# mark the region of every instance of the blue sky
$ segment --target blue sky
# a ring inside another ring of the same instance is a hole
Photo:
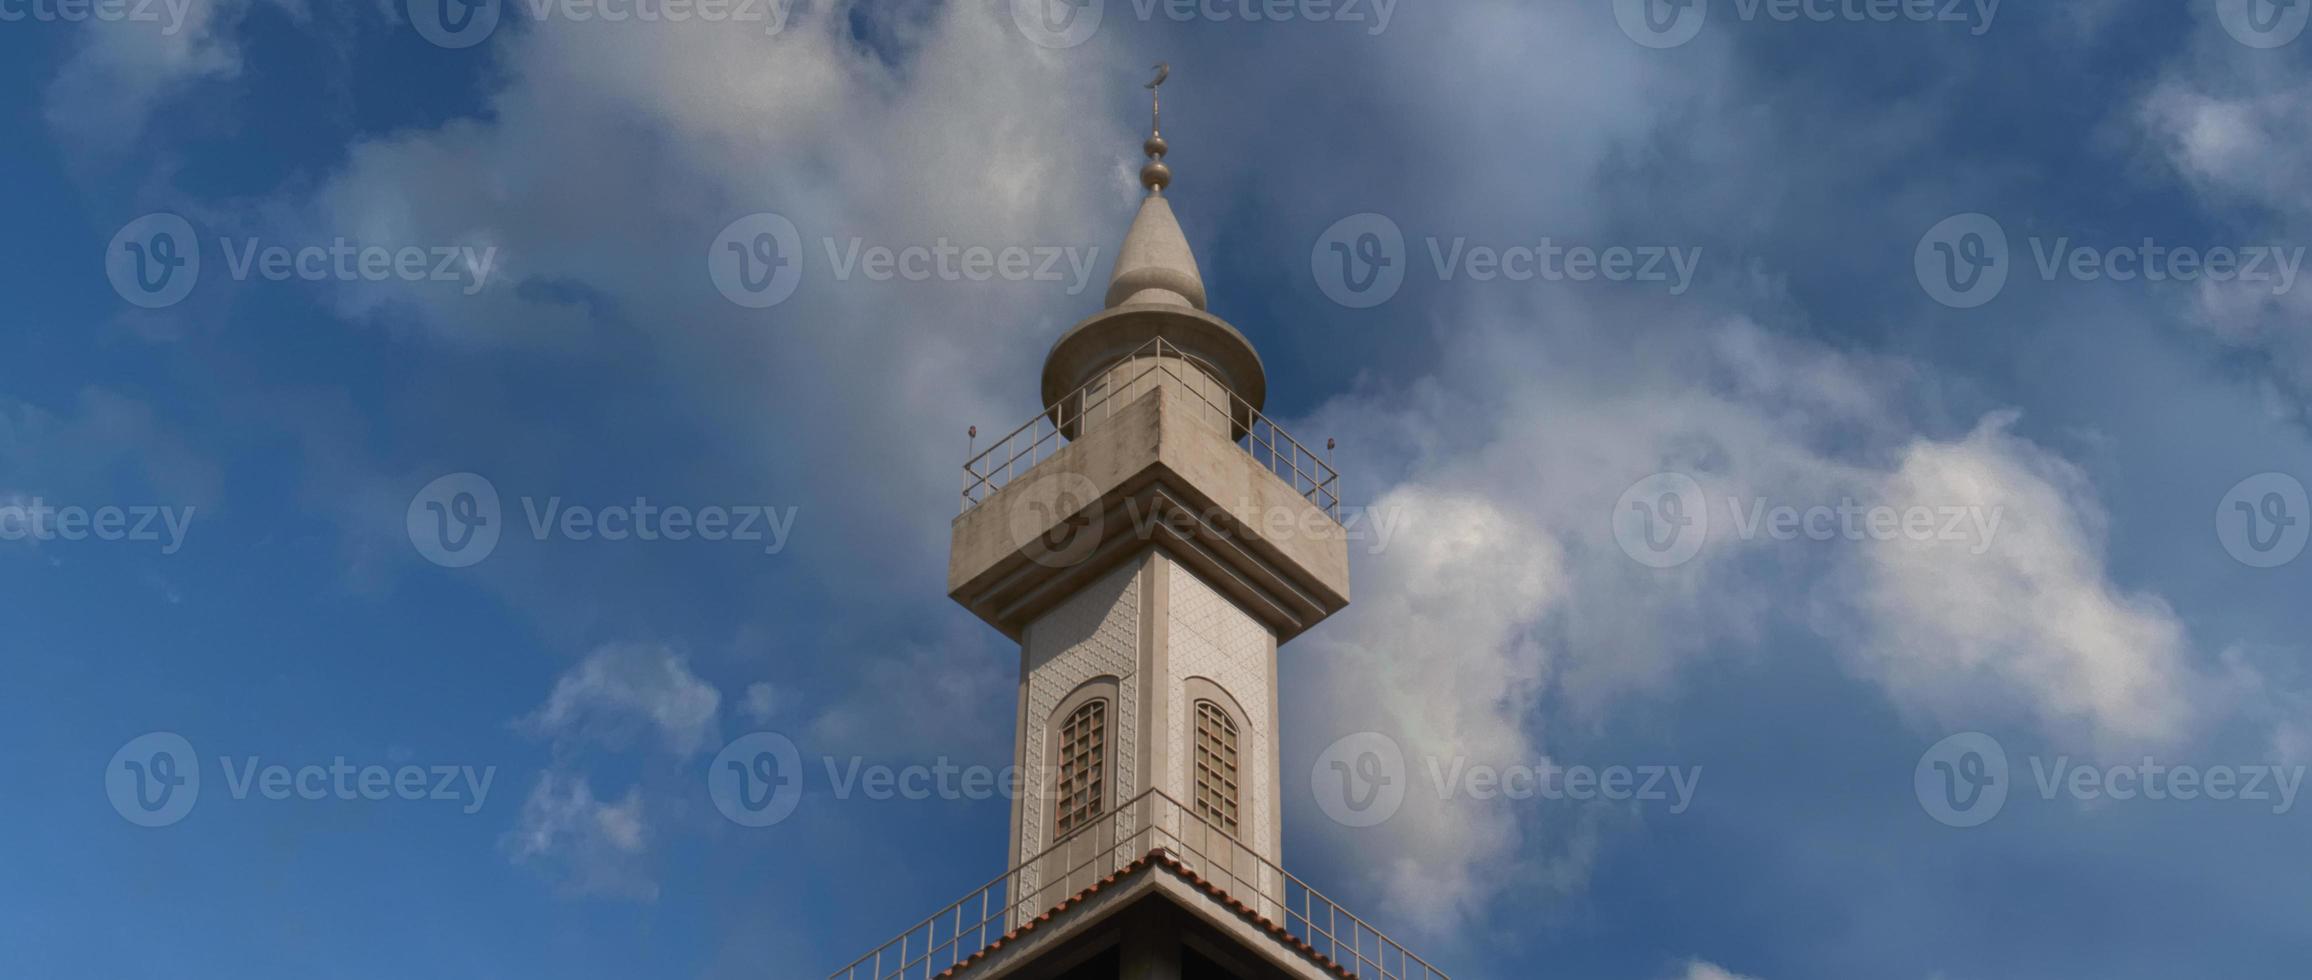
[[[1240,6],[1089,2],[1074,33],[1039,33],[1032,2],[776,4],[757,21],[607,21],[574,5],[492,4],[497,24],[446,33],[432,3],[176,0],[141,17],[0,0],[6,127],[0,378],[0,734],[12,748],[0,810],[0,963],[37,977],[819,977],[1003,870],[1002,800],[845,798],[818,760],[1003,766],[1011,754],[1016,649],[941,594],[968,424],[986,439],[1031,416],[1048,343],[1095,308],[1136,197],[1147,65],[1163,59],[1173,198],[1212,299],[1266,360],[1272,415],[1308,443],[1336,438],[1346,505],[1393,531],[1352,543],[1355,603],[1282,651],[1285,865],[1459,977],[1554,975],[1619,980],[2295,976],[2312,951],[2306,810],[2275,795],[2312,757],[2303,481],[2311,479],[2312,287],[2295,281],[2312,218],[2312,52],[2302,3],[1939,4],[1405,1],[1247,22]],[[723,817],[706,777],[726,743],[761,730],[792,739],[809,773],[791,817],[759,829]],[[1436,774],[1670,768],[1698,775],[1690,800],[1491,798]],[[1347,737],[1373,732],[1402,754],[1403,801],[1375,827],[1335,820],[1314,774]],[[878,275],[847,257],[944,243],[1089,263],[1075,276]],[[2260,777],[2266,799],[2113,799],[2062,780],[2144,780],[2141,764]],[[501,538],[477,561],[437,561],[421,532],[478,479],[499,499]],[[427,773],[425,791],[266,796],[256,771],[346,766]],[[530,516],[610,513],[640,500],[757,533],[613,538]],[[177,737],[202,779],[189,810],[140,818],[119,764],[154,758]],[[794,274],[776,301],[731,280],[766,211],[792,227]],[[160,238],[157,214],[182,219],[201,266],[150,290]],[[1682,555],[1647,544],[1670,498],[1708,523]],[[1992,754],[2008,763],[1997,807],[1939,794],[1984,787]],[[1577,273],[1567,250],[1632,255],[1622,273]],[[1843,504],[1892,514],[1884,533],[1829,517]],[[294,254],[343,242],[350,266]]]

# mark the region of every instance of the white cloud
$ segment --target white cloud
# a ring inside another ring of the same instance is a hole
[[[169,3],[130,5],[156,15],[154,20],[89,20],[82,26],[81,44],[45,91],[45,118],[69,146],[109,153],[126,148],[140,136],[148,119],[169,99],[198,81],[230,78],[240,73],[241,57],[231,34],[246,12],[248,0],[175,0]]]
[[[1541,758],[1520,724],[1536,699],[1548,654],[1528,632],[1567,595],[1561,549],[1547,534],[1478,493],[1451,488],[1407,484],[1384,496],[1374,507],[1406,511],[1408,526],[1392,547],[1364,566],[1350,635],[1335,630],[1310,641],[1331,648],[1319,654],[1332,667],[1321,675],[1334,689],[1311,694],[1358,709],[1340,714],[1346,732],[1372,726],[1395,733],[1416,770],[1429,758],[1538,762]],[[1390,824],[1392,859],[1377,866],[1390,892],[1422,929],[1444,932],[1502,883],[1498,877],[1518,839],[1516,820],[1506,808],[1465,801],[1455,805],[1415,792]]]
[[[2077,466],[2013,433],[2014,417],[1996,413],[1955,438],[1924,434],[1919,404],[1933,401],[1917,365],[1832,351],[1737,319],[1625,328],[1569,303],[1526,330],[1487,329],[1466,337],[1436,377],[1385,403],[1328,405],[1321,424],[1371,453],[1422,462],[1379,500],[1410,514],[1392,549],[1359,565],[1357,603],[1308,641],[1324,647],[1327,716],[1400,734],[1417,789],[1429,787],[1425,758],[1539,766],[1550,754],[1536,735],[1544,709],[1572,730],[1607,724],[1618,700],[1667,692],[1693,658],[1743,652],[1769,625],[1820,630],[1849,669],[1920,726],[2018,724],[2098,750],[2167,745],[2193,734],[2223,691],[2162,598],[2112,583],[2103,558],[2105,519],[2093,487]],[[1413,792],[1395,819],[1356,846],[1406,855],[1372,874],[1430,935],[1448,935],[1504,887],[1580,888],[1609,816],[1546,824],[1530,810],[1439,797]],[[1945,505],[2001,515],[1985,549],[1963,541],[1780,540],[1735,534],[1729,506],[1760,499],[1775,505]],[[1660,571],[1631,561],[1611,536],[1613,503],[1627,486],[1656,471],[1687,472],[1704,486],[1711,525],[1707,546],[1687,565]]]
[[[644,766],[644,780],[613,802],[596,798],[589,774],[579,769],[577,747],[592,743],[618,748],[652,733],[677,763],[685,764],[715,736],[721,694],[690,671],[684,658],[663,644],[617,643],[598,647],[557,679],[544,705],[514,722],[517,728],[553,739],[560,748],[555,765],[541,772],[505,845],[515,862],[542,866],[568,893],[651,900],[657,896],[652,845],[654,830],[646,816],[645,786],[654,786],[651,808],[679,814],[682,802],[669,796],[654,764]]]
[[[506,846],[514,862],[545,866],[573,894],[653,900],[659,894],[647,862],[650,833],[639,788],[631,788],[616,804],[596,799],[585,775],[549,770],[542,773],[525,802],[516,827],[507,835]]]
[[[757,682],[749,685],[746,689],[744,699],[741,704],[742,710],[747,719],[756,724],[768,723],[776,713],[777,705],[780,699],[777,690],[768,682]]]
[[[599,647],[558,679],[545,704],[517,723],[524,729],[560,740],[597,740],[621,746],[640,729],[655,729],[669,751],[684,758],[700,750],[713,736],[721,694],[690,671],[684,658],[664,645],[619,642]]]
[[[2238,240],[2184,243],[2198,246],[2270,244],[2299,248],[2312,232],[2312,191],[2302,178],[2312,167],[2312,75],[2301,69],[2302,60],[2243,49],[2218,26],[2212,12],[2203,18],[2189,53],[2167,68],[2136,105],[2134,115],[2152,154],[2162,159],[2200,199],[2211,225]],[[2260,351],[2271,357],[2273,370],[2303,397],[2312,391],[2312,333],[2303,326],[2312,316],[2312,285],[2299,278],[2282,292],[2273,281],[2197,282],[2197,323],[2227,345]]]
[[[1356,606],[1308,640],[1340,654],[1319,697],[1338,715],[1394,727],[1412,758],[1462,756],[1503,765],[1547,761],[1533,716],[1544,704],[1595,726],[1616,701],[1671,689],[1687,661],[1740,649],[1780,618],[1856,639],[1839,654],[1892,705],[1938,723],[1982,711],[2105,743],[2182,738],[2207,711],[2184,630],[2159,596],[2110,581],[2095,490],[2077,468],[1994,419],[1947,434],[1919,367],[1786,338],[1722,311],[1751,306],[1700,291],[1677,305],[1611,296],[1583,306],[1557,290],[1510,309],[1436,308],[1443,364],[1401,390],[1345,396],[1316,414],[1366,459],[1404,460],[1403,472],[1372,476],[1371,498],[1411,515],[1390,549],[1359,566]],[[952,4],[906,26],[891,57],[852,42],[845,8],[803,5],[777,38],[691,25],[622,26],[555,20],[492,41],[508,80],[486,117],[361,143],[300,209],[303,219],[366,242],[495,245],[507,279],[475,296],[388,284],[348,284],[336,300],[354,318],[413,317],[446,343],[584,348],[611,330],[644,333],[650,361],[741,435],[775,426],[776,451],[743,455],[766,471],[834,457],[851,463],[846,493],[817,516],[848,551],[829,577],[936,565],[947,528],[914,488],[949,485],[963,420],[997,430],[1027,413],[1037,351],[1096,299],[996,284],[875,284],[829,280],[820,239],[1114,245],[1132,191],[1118,177],[1139,138],[1108,101],[1127,80],[1087,85],[1088,65],[1124,63],[1095,44],[1062,56],[1023,44],[988,5]],[[1574,232],[1601,223],[1597,171],[1727,161],[1759,122],[1750,109],[1679,116],[1681,158],[1650,142],[1682,85],[1717,82],[1719,45],[1667,59],[1625,43],[1605,19],[1545,5],[1491,4],[1428,33],[1408,20],[1379,55],[1424,66],[1398,75],[1435,82],[1409,132],[1427,145],[1463,146],[1460,180],[1392,200],[1425,219],[1413,235],[1494,221]],[[1606,519],[1623,487],[1660,469],[1702,477],[1715,495],[1797,502],[1960,499],[2006,513],[2002,546],[1981,557],[1923,548],[1728,542],[1670,573],[1639,567],[1618,551]],[[1542,827],[1506,808],[1425,804],[1415,795],[1375,848],[1406,855],[1374,872],[1432,932],[1448,931],[1511,880],[1578,888],[1601,841],[1596,822]],[[907,752],[967,739],[1000,757],[1009,741],[1010,668],[924,647],[866,665],[853,693],[812,720],[811,732],[833,746]],[[654,726],[678,755],[695,752],[711,731],[720,698],[663,647],[606,647],[572,670],[526,724],[559,737],[611,737]],[[761,314],[725,304],[706,281],[705,246],[732,217],[778,209],[803,229],[807,277],[793,299]],[[612,806],[549,772],[522,837],[613,856],[636,854],[647,838],[636,793]],[[2269,194],[2272,180],[2240,170],[2274,122],[2245,109],[2174,96],[2179,159],[2225,186]],[[1261,187],[1289,214],[1358,211],[1374,193],[1373,173],[1347,160]],[[1756,222],[1806,178],[1735,174],[1669,184],[1673,193]],[[1888,159],[1916,150],[1923,127],[1899,113],[1856,130],[1859,147]],[[1295,134],[1276,94],[1234,120]],[[511,287],[581,285],[600,305]],[[1448,56],[1499,86],[1424,69]],[[741,708],[760,723],[771,701],[751,688]],[[1533,195],[1505,217],[1502,187]],[[1184,166],[1177,194],[1195,194],[1196,172]]]
[[[1680,980],[1758,980],[1754,977],[1735,973],[1717,965],[1697,959],[1686,961]]]
[[[855,575],[862,590],[943,560],[945,529],[924,488],[950,486],[968,423],[999,432],[1032,413],[1037,350],[1093,306],[1130,212],[1132,189],[1121,166],[1142,137],[1110,113],[1107,96],[1134,84],[1120,73],[1091,85],[1082,63],[1102,41],[1063,57],[1023,42],[1004,11],[982,4],[941,5],[895,36],[904,70],[854,40],[848,7],[802,4],[776,37],[699,22],[634,25],[552,18],[491,40],[506,83],[491,96],[488,116],[356,143],[313,193],[284,202],[294,240],[344,235],[370,244],[497,247],[493,283],[470,297],[460,284],[341,283],[331,295],[348,320],[400,327],[451,347],[525,346],[586,355],[649,349],[619,368],[681,387],[688,412],[727,438],[779,450],[729,454],[734,483],[799,479],[800,461],[841,456],[852,461],[847,491],[811,511],[815,540],[844,542],[847,559],[829,574]],[[826,248],[853,240],[896,248],[938,243],[1098,248],[1091,288],[1071,297],[1056,283],[835,280]],[[793,296],[770,310],[742,310],[719,295],[707,272],[709,245],[731,220],[766,209],[790,218],[802,234],[804,277]]]
[[[1949,443],[1915,439],[1882,482],[1880,500],[1901,508],[1961,506],[1998,518],[1985,544],[1970,530],[1961,539],[1853,549],[1849,575],[1837,574],[1846,608],[1833,613],[1860,631],[1849,658],[1900,702],[1950,723],[1981,712],[1986,696],[2014,699],[2049,731],[2112,748],[2166,746],[2191,731],[2210,693],[2193,670],[2188,641],[2174,611],[2158,595],[2125,591],[2106,579],[2103,557],[2106,518],[2083,471],[2012,433],[2014,415],[1988,417],[1966,438]]]
[[[2299,213],[2312,206],[2312,193],[2298,177],[2312,160],[2312,106],[2304,98],[2312,80],[2295,75],[2229,67],[2241,61],[2235,57],[2224,62],[2169,74],[2146,95],[2140,109],[2142,120],[2171,162],[2192,186],[2212,197]]]

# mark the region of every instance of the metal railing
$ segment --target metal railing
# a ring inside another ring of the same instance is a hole
[[[1272,474],[1287,482],[1299,494],[1339,524],[1338,474],[1332,467],[1209,373],[1196,366],[1178,346],[1158,337],[1102,370],[1098,376],[965,462],[961,511],[966,512],[1065,446],[1086,421],[1096,422],[1114,415],[1144,392],[1171,378],[1173,388],[1201,401],[1213,413],[1189,412],[1198,418],[1223,420],[1227,436]],[[1207,391],[1220,393],[1227,404],[1221,404]]]
[[[1158,850],[1356,977],[1374,980],[1447,980],[1445,974],[1156,788],[1151,788],[830,975],[830,980],[927,980],[963,963],[1012,930]]]

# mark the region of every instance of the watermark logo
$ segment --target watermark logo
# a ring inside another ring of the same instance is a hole
[[[1614,536],[1623,551],[1638,563],[1659,569],[1683,564],[1697,555],[1708,537],[1707,502],[1698,481],[1680,472],[1655,473],[1632,484],[1618,497],[1611,519]]]
[[[197,803],[200,791],[200,777],[197,758],[188,740],[173,732],[154,732],[136,737],[116,750],[103,772],[107,796],[119,816],[141,827],[165,827],[183,820]]]
[[[2304,485],[2291,475],[2270,471],[2241,480],[2222,499],[2216,511],[2216,535],[2226,551],[2242,564],[2259,568],[2274,568],[2294,560],[2306,547],[2308,532],[2307,517],[2312,514]]]
[[[960,243],[943,236],[926,243],[879,244],[860,237],[821,236],[829,277],[838,282],[1064,282],[1067,295],[1080,295],[1093,281],[1101,250],[1099,246]],[[726,228],[713,242],[708,259],[710,276],[727,299],[743,308],[766,308],[788,299],[802,279],[805,261],[800,234],[792,223],[777,214],[765,212],[743,217]]]
[[[1776,504],[1764,496],[1729,496],[1724,499],[1728,528],[1737,540],[1946,543],[1966,546],[1972,556],[1988,552],[2004,519],[2004,507],[1969,504],[1867,504],[1849,497],[1832,504]],[[1692,559],[1708,540],[1712,526],[1703,489],[1691,476],[1667,471],[1643,478],[1618,497],[1611,519],[1616,541],[1632,559],[1654,568],[1674,567]]]
[[[405,517],[406,531],[414,547],[426,559],[439,566],[449,568],[467,567],[486,559],[495,548],[502,533],[501,502],[493,483],[476,473],[462,472],[439,477],[422,488],[409,504]]]
[[[723,229],[712,242],[707,259],[710,277],[721,294],[733,304],[750,309],[766,309],[777,305],[791,296],[801,281],[802,246],[799,231],[790,220],[774,212],[759,212],[736,219]]]
[[[568,504],[559,496],[543,498],[523,495],[520,499],[525,526],[534,540],[543,541],[556,537],[574,541],[683,541],[688,540],[762,542],[764,554],[779,554],[791,533],[798,508],[754,504],[690,506],[660,504],[640,495],[629,504],[590,506]],[[475,473],[458,473],[436,479],[414,496],[404,516],[410,539],[422,556],[442,567],[465,567],[486,559],[499,542],[503,521],[500,500],[493,483]]]
[[[2027,238],[2034,270],[2042,281],[2180,282],[2247,283],[2266,285],[2274,296],[2290,292],[2303,266],[2305,247],[2278,243],[2205,247],[2163,245],[2149,236],[2137,243],[2104,247],[2078,243],[2068,236]],[[1998,296],[2010,277],[2010,244],[1998,222],[1977,212],[1946,217],[1922,237],[1914,253],[1914,267],[1922,287],[1938,302],[1959,309],[1978,307]]]
[[[748,734],[728,743],[712,760],[706,776],[708,793],[717,809],[734,823],[751,828],[770,827],[786,820],[797,809],[803,792],[801,755],[795,743],[783,735],[768,731]]]
[[[825,774],[823,795],[835,801],[959,801],[1016,800],[1026,791],[1019,767],[958,763],[943,754],[928,764],[894,765],[870,761],[862,755],[816,757]],[[751,828],[770,827],[791,818],[806,794],[806,762],[797,745],[783,734],[764,731],[743,736],[726,745],[710,763],[706,776],[708,793],[718,810],[734,823]]]
[[[1444,237],[1433,235],[1423,238],[1430,272],[1441,282],[1570,282],[1667,283],[1670,295],[1681,295],[1690,287],[1701,258],[1701,248],[1670,245],[1617,245],[1565,244],[1545,235],[1534,241],[1500,245],[1471,242],[1466,236]],[[1403,233],[1391,219],[1375,213],[1361,213],[1334,222],[1311,249],[1311,273],[1326,296],[1348,308],[1367,308],[1387,301],[1396,293],[1411,270]]]
[[[1198,21],[1246,24],[1302,22],[1362,25],[1369,37],[1383,33],[1391,20],[1398,0],[1129,0],[1129,15],[1146,24],[1161,16],[1177,24]],[[1086,42],[1101,26],[1107,7],[1106,0],[1010,0],[1013,23],[1023,36],[1041,46],[1058,49],[1071,48]]]
[[[1746,24],[1763,20],[1779,23],[1935,23],[1964,25],[1971,36],[1981,36],[1992,28],[2001,0],[1732,0],[1733,14]],[[1705,21],[1707,0],[1615,0],[1615,18],[1625,34],[1639,44],[1654,48],[1677,47],[1694,39]]]
[[[267,800],[344,801],[442,801],[460,803],[461,812],[470,815],[484,807],[496,766],[475,767],[466,765],[355,765],[338,755],[327,765],[309,764],[294,767],[280,764],[265,764],[253,754],[238,760],[221,756],[218,760],[230,796],[236,800],[246,800],[252,792]]]
[[[1005,519],[1015,550],[1041,566],[1067,568],[1087,560],[1110,535],[1121,534],[1140,544],[1160,540],[1255,541],[1275,545],[1294,540],[1339,541],[1370,554],[1384,554],[1413,514],[1403,506],[1321,508],[1312,503],[1241,498],[1232,505],[1216,502],[1195,506],[1165,499],[1126,496],[1119,506],[1096,512],[1099,499],[1096,484],[1078,473],[1059,471],[1032,474],[1005,488]]]
[[[107,276],[117,294],[133,305],[148,309],[166,308],[182,301],[192,290],[200,278],[201,262],[198,241],[190,222],[174,213],[162,212],[144,215],[123,226],[108,243],[105,262]]]
[[[1377,306],[1393,297],[1402,286],[1406,273],[1406,250],[1402,231],[1391,218],[1368,211],[1343,218],[1328,227],[1311,249],[1311,271],[1323,294],[1344,308],[1363,309]]]
[[[17,23],[22,22],[79,24],[92,22],[101,23],[160,24],[159,35],[176,36],[182,29],[194,0],[0,0],[0,23]]]
[[[1614,0],[1614,12],[1617,23],[1625,35],[1643,46],[1659,49],[1678,47],[1692,40],[1702,29],[1708,13],[1706,0]]]
[[[1422,759],[1430,790],[1441,803],[1465,799],[1480,802],[1542,800],[1584,802],[1669,802],[1669,813],[1682,814],[1693,804],[1702,768],[1664,765],[1561,765],[1553,761],[1499,765],[1473,761],[1466,756],[1431,756]],[[1311,790],[1326,815],[1347,827],[1370,827],[1387,821],[1400,809],[1415,779],[1396,740],[1375,732],[1359,732],[1336,741],[1321,754],[1311,771]]]
[[[793,7],[793,0],[520,0],[531,19],[576,22],[672,24],[695,22],[720,24],[761,23],[767,35],[781,32]],[[502,18],[502,0],[406,0],[409,20],[424,40],[446,49],[461,49],[475,46],[491,36]]]
[[[216,242],[226,262],[226,273],[234,280],[374,282],[461,282],[464,295],[474,295],[487,285],[497,252],[496,246],[449,245],[393,247],[360,243],[340,236],[324,242],[294,246],[267,243],[260,237],[219,237]],[[128,223],[113,237],[105,257],[107,276],[121,298],[141,308],[158,309],[183,301],[197,283],[202,271],[201,249],[193,226],[179,215],[164,212],[145,215]]]
[[[1080,295],[1091,282],[1101,249],[1096,246],[958,244],[942,236],[930,244],[869,245],[857,235],[841,242],[830,235],[822,239],[834,280],[845,281],[857,278],[875,282],[903,281],[982,282],[997,280],[1012,282],[1067,282],[1066,295]]]
[[[480,44],[495,31],[502,14],[500,0],[407,0],[406,13],[413,27],[428,42],[445,49],[461,49]]]
[[[2104,765],[2080,764],[2067,755],[2030,757],[2031,787],[2044,802],[2066,798],[2079,803],[2198,800],[2269,803],[2272,815],[2290,813],[2303,781],[2306,767],[2263,763],[2240,765],[2167,764],[2148,754],[2138,762]],[[1914,790],[1923,809],[1940,824],[1962,828],[1983,825],[1998,815],[2008,802],[2013,782],[2009,758],[1998,740],[1978,731],[1949,736],[1928,749],[1914,769]]]
[[[1297,539],[1316,540],[1336,539],[1362,546],[1366,554],[1384,554],[1411,513],[1408,508],[1397,506],[1374,507],[1346,506],[1337,509],[1337,517],[1315,506],[1296,503],[1265,505],[1253,499],[1240,499],[1234,508],[1215,503],[1198,509],[1185,506],[1155,506],[1138,497],[1125,499],[1122,510],[1136,542],[1155,541],[1160,527],[1181,540],[1207,536],[1233,541],[1248,538],[1274,543]]]
[[[1965,732],[1949,736],[1927,749],[1914,769],[1914,793],[1928,816],[1951,827],[1973,827],[1991,820],[2004,807],[2010,788],[2009,761],[1998,740],[1979,732]]]
[[[1056,471],[1031,476],[1011,501],[1006,516],[1012,539],[1020,551],[1036,564],[1052,568],[1069,568],[1089,558],[1104,536],[1100,517],[1091,510],[1100,498],[1097,486],[1087,477],[1074,472]]]
[[[2312,13],[2312,4],[2304,0],[2217,0],[2217,16],[2224,29],[2238,42],[2251,48],[2264,49],[2277,48],[2292,43],[2302,34]]]
[[[1105,15],[1105,0],[1011,0],[1011,11],[1014,23],[1023,36],[1040,46],[1057,49],[1072,48],[1089,40],[1098,29]]]
[[[253,794],[268,800],[344,801],[425,800],[459,802],[463,813],[472,814],[482,809],[495,776],[496,766],[355,765],[338,755],[328,764],[289,765],[264,763],[257,755],[216,758],[229,796],[244,801]],[[174,733],[154,732],[132,739],[115,752],[104,773],[107,795],[116,811],[129,822],[146,827],[164,827],[183,820],[200,798],[201,782],[198,759],[189,741]]]
[[[1925,233],[1914,250],[1914,269],[1917,279],[1930,297],[1954,309],[1970,309],[1987,303],[2001,292],[2008,278],[2010,262],[2008,240],[1998,221],[1982,213],[1963,213],[1943,219]]]
[[[53,505],[41,496],[27,498],[0,498],[0,541],[119,541],[161,542],[160,554],[173,555],[181,549],[196,509],[191,506],[178,507],[150,505],[85,507],[77,505]]]
[[[1310,772],[1311,791],[1323,813],[1337,823],[1354,829],[1375,826],[1390,820],[1402,806],[1408,789],[1408,776],[1403,749],[1394,739],[1377,732],[1358,732],[1336,740],[1320,754]]]
[[[1681,295],[1690,287],[1701,258],[1701,248],[1670,245],[1562,245],[1547,236],[1535,243],[1498,246],[1470,243],[1460,236],[1447,241],[1432,235],[1424,241],[1437,277],[1448,283],[1462,277],[1474,282],[1621,282],[1668,283],[1669,295]]]

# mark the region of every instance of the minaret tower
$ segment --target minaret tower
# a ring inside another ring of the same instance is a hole
[[[951,976],[1045,978],[1442,976],[1281,869],[1282,774],[1279,766],[1277,648],[1348,604],[1348,561],[1334,469],[1261,415],[1268,383],[1262,361],[1242,333],[1209,312],[1200,270],[1165,194],[1174,180],[1156,111],[1139,177],[1146,193],[1119,250],[1102,308],[1064,333],[1044,358],[1038,415],[969,461],[947,577],[951,597],[1021,646],[1015,762],[1021,775],[1009,829],[1009,872],[840,971],[837,977]]]
[[[1046,413],[972,464],[965,512],[954,522],[950,596],[1022,645],[1017,761],[1024,783],[1013,810],[1013,862],[1030,859],[1060,837],[1155,788],[1271,862],[1279,862],[1281,802],[1277,731],[1277,646],[1341,608],[1349,601],[1345,537],[1337,521],[1337,480],[1329,466],[1260,416],[1267,380],[1258,354],[1240,332],[1210,313],[1199,268],[1165,194],[1173,179],[1154,117],[1140,178],[1146,192],[1118,254],[1104,308],[1065,332],[1045,357],[1040,390]]]

